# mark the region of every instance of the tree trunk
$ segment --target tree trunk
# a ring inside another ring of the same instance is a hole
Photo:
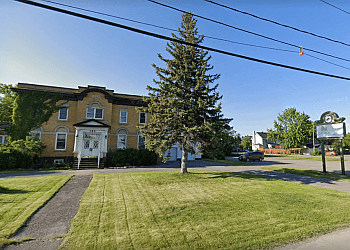
[[[183,146],[182,152],[181,167],[181,173],[183,174],[187,173],[187,169],[188,157],[188,152]]]

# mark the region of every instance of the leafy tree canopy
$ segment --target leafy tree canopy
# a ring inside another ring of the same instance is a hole
[[[246,137],[242,138],[240,145],[243,149],[251,149],[252,145],[251,136],[244,136]]]
[[[148,104],[148,108],[139,108],[138,111],[151,113],[151,121],[142,127],[140,127],[141,131],[146,138],[146,145],[148,149],[157,151],[158,155],[163,156],[166,150],[171,148],[175,143],[179,144],[182,150],[181,170],[182,174],[187,172],[187,167],[188,153],[195,153],[196,148],[202,150],[212,143],[213,136],[218,130],[214,126],[221,126],[226,123],[222,121],[221,104],[217,102],[222,98],[216,90],[218,85],[211,87],[210,85],[219,78],[220,74],[207,74],[213,68],[208,62],[211,57],[207,56],[208,52],[193,46],[183,44],[176,42],[168,42],[166,48],[167,52],[171,55],[172,59],[166,59],[160,54],[157,56],[167,65],[164,69],[153,64],[159,80],[154,80],[157,87],[146,86],[149,91],[149,96],[144,99]],[[193,44],[198,44],[202,43],[204,37],[198,35],[198,31],[196,27],[196,21],[191,13],[183,13],[181,26],[178,30],[179,36],[172,34],[173,38]]]
[[[274,141],[279,140],[282,142],[285,149],[290,148],[296,148],[307,144],[312,137],[312,131],[313,127],[311,122],[310,117],[303,112],[299,112],[294,108],[288,108],[283,111],[283,113],[278,115],[277,120],[274,121],[274,128],[269,130],[268,136],[267,138]]]
[[[14,101],[16,97],[16,93],[12,92],[11,89],[13,86],[10,84],[4,84],[0,83],[0,122],[5,122],[10,123],[12,120],[12,113],[13,109]]]

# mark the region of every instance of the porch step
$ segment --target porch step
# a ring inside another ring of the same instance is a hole
[[[98,168],[98,158],[82,158],[80,162],[79,170],[80,169],[89,169]],[[76,170],[78,169],[78,159],[74,159],[73,169]],[[100,163],[99,168],[104,168],[104,163],[103,159],[100,159]]]

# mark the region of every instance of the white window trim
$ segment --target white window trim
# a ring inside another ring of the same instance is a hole
[[[59,109],[58,116],[58,120],[61,121],[68,121],[68,117],[69,109],[68,107],[63,107]],[[65,108],[67,109],[66,119],[62,119],[60,118],[61,110],[62,109]]]
[[[55,146],[55,151],[66,151],[67,143],[67,133],[65,132],[58,132],[56,133]],[[57,142],[58,134],[64,134],[65,136],[65,143],[64,147],[65,145],[64,149],[57,149]]]
[[[139,124],[146,124],[147,122],[147,113],[146,112],[142,112],[140,113],[139,114]],[[141,123],[141,114],[145,114],[145,122],[143,123]]]
[[[127,124],[128,120],[128,111],[126,110],[120,110],[120,111],[119,123],[126,124]],[[125,112],[126,114],[126,121],[124,122],[121,121],[122,116],[122,112]]]
[[[0,144],[7,144],[7,140],[5,139],[9,136],[7,135],[0,135],[1,141],[0,139]]]
[[[118,134],[117,149],[126,149],[127,147],[127,136],[128,138],[127,134]],[[120,148],[119,145],[119,140],[120,142],[119,138],[122,136],[125,136],[125,148]]]
[[[54,163],[59,164],[60,164],[64,163],[64,159],[54,159]]]
[[[32,131],[28,133],[30,134],[28,135],[35,137],[36,137],[36,134],[40,135],[36,138],[39,140],[41,140],[41,131]]]
[[[138,137],[138,143],[137,146],[139,150],[140,148],[140,138],[145,138],[143,136],[139,134]],[[146,150],[146,146],[144,142],[144,147]],[[144,141],[145,143],[146,138]]]
[[[94,119],[103,120],[104,110],[103,108],[98,108],[92,107],[94,108],[88,107],[87,106],[86,113],[86,119]],[[102,117],[100,118],[96,118],[96,109],[101,109],[102,111]],[[87,118],[88,110],[89,109],[93,109],[94,113],[93,112],[93,116],[92,118],[88,117]]]

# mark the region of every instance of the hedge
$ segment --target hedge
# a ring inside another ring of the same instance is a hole
[[[112,157],[111,162],[112,165],[117,167],[124,166],[145,166],[156,165],[157,163],[157,155],[154,151],[150,151],[146,149],[141,149],[141,150],[130,148],[126,149],[118,149],[114,151],[109,152],[109,155]]]
[[[9,144],[0,145],[0,170],[15,169],[20,169],[18,168],[27,169],[35,168],[37,165],[37,160],[39,159],[42,152],[45,146],[42,141],[33,141],[30,137],[25,140],[9,141]]]

